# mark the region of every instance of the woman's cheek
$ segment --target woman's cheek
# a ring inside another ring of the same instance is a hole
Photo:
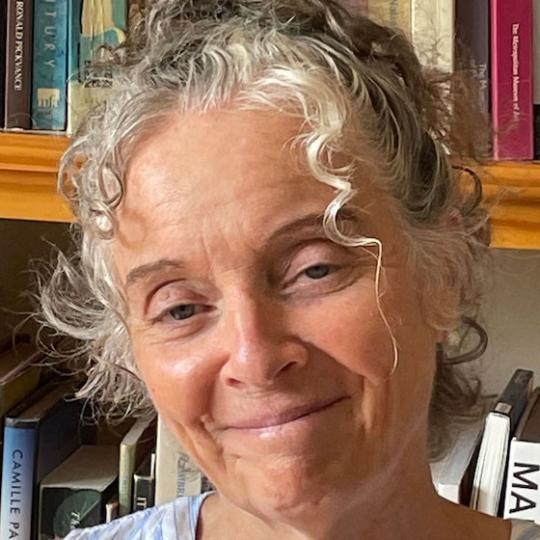
[[[146,347],[143,343],[134,341],[133,350],[139,371],[157,410],[182,423],[196,421],[205,412],[209,405],[212,383],[210,374],[204,368],[204,363],[200,355],[194,355],[182,354],[178,352],[178,347],[170,344],[159,347]]]
[[[387,376],[392,367],[394,356],[394,347],[391,333],[378,308],[372,283],[362,287],[360,291],[356,288],[346,295],[338,295],[306,310],[299,309],[296,313],[291,313],[291,319],[297,326],[296,332],[306,341],[312,343],[329,357],[352,372],[369,379],[378,380]]]

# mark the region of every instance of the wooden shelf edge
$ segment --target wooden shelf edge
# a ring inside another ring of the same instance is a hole
[[[56,178],[58,163],[68,144],[68,140],[65,136],[6,132],[1,132],[0,137],[0,218],[30,220],[65,222],[73,221],[73,217],[65,201],[56,192]],[[484,199],[492,218],[492,246],[496,248],[540,249],[540,163],[506,162],[488,165],[483,168]]]
[[[492,246],[498,248],[540,250],[540,162],[503,162],[489,165],[483,169],[484,204],[489,208],[492,221]]]
[[[56,179],[59,161],[68,144],[68,139],[60,134],[41,134],[10,132],[1,132],[0,137],[0,218],[39,221],[70,222],[74,219],[67,204],[57,192]]]

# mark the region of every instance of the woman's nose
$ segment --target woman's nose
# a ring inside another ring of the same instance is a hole
[[[309,353],[300,338],[292,333],[286,317],[286,307],[275,299],[259,299],[246,295],[236,303],[226,326],[228,349],[228,358],[221,372],[227,384],[238,387],[262,388],[271,386],[306,365]]]

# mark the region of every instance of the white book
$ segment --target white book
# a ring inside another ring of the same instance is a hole
[[[506,475],[506,469],[510,440],[514,433],[531,394],[533,379],[533,372],[529,370],[517,369],[497,401],[493,409],[486,417],[483,435],[473,482],[470,505],[474,509],[493,516],[498,516],[499,506],[503,485]]]
[[[179,443],[158,415],[157,445],[156,452],[156,483],[155,504],[159,505],[171,501],[180,496],[195,496],[201,494],[205,488],[206,483],[203,474],[184,451]]]
[[[455,64],[454,51],[455,23],[455,0],[411,0],[411,25],[412,41],[421,62],[424,66],[437,69],[446,73],[453,73]]]

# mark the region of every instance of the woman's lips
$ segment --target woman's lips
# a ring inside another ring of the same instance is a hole
[[[228,426],[224,429],[246,430],[253,430],[262,429],[284,425],[307,416],[327,409],[347,398],[345,395],[341,397],[328,399],[305,405],[286,408],[282,412],[269,414],[265,413],[239,422],[237,421]]]

